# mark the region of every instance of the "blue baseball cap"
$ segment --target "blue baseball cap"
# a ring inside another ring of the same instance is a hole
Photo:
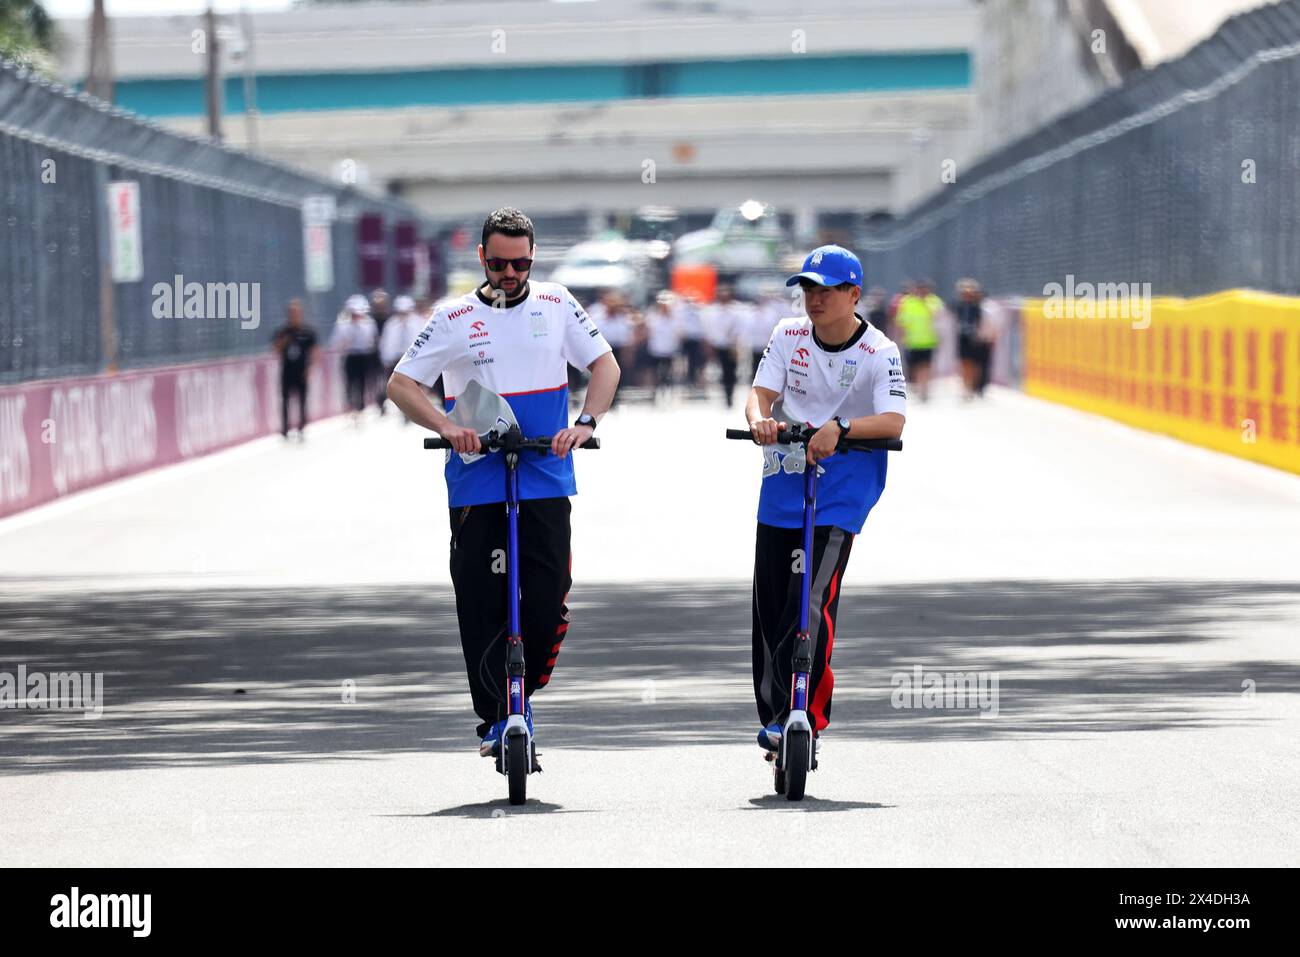
[[[840,246],[831,244],[818,247],[805,259],[802,272],[787,279],[786,286],[796,285],[802,279],[807,279],[824,286],[835,286],[846,282],[861,287],[863,271],[858,257],[848,250]]]

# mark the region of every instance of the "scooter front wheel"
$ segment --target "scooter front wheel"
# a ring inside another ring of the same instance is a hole
[[[506,760],[509,791],[509,804],[514,805],[523,805],[526,801],[526,780],[529,769],[530,756],[526,736],[517,735],[506,739]]]
[[[808,731],[794,731],[789,733],[785,742],[784,769],[787,799],[791,801],[801,800],[804,796],[811,743]]]

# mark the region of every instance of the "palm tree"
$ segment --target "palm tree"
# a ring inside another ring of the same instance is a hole
[[[0,0],[0,56],[28,64],[41,60],[41,54],[50,54],[53,50],[56,34],[53,21],[39,0]]]

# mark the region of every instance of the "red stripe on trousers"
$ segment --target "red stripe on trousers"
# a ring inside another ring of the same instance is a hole
[[[545,666],[546,670],[539,676],[538,683],[539,687],[547,684],[550,680],[551,672],[557,662],[560,649],[569,626],[569,622],[562,622],[557,626],[556,633],[557,641],[553,646],[550,657]],[[570,577],[572,572],[572,553],[570,550],[568,565]],[[566,592],[561,604],[567,605],[568,593]]]
[[[829,613],[829,606],[835,600],[842,568],[833,576],[827,600],[821,612],[827,628],[827,637],[824,654],[824,673],[818,683],[812,707],[815,730],[820,731],[829,724],[823,710],[833,691],[834,678],[829,663],[834,641],[834,625]]]

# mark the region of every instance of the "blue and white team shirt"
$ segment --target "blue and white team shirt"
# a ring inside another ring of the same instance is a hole
[[[611,349],[594,324],[564,285],[530,281],[524,298],[510,307],[496,307],[476,291],[439,305],[395,369],[430,388],[442,374],[448,412],[471,378],[504,398],[511,407],[525,436],[550,436],[568,427],[568,363],[584,370]],[[503,455],[492,453],[465,465],[459,455],[449,453],[445,470],[450,507],[505,502],[505,468]],[[522,453],[518,469],[521,500],[576,495],[573,457]]]
[[[806,317],[785,318],[776,325],[752,384],[777,393],[781,397],[783,421],[819,427],[837,417],[855,418],[888,412],[906,414],[906,388],[898,347],[880,330],[864,321],[855,335],[844,345],[827,349],[817,343],[811,320]],[[882,450],[841,452],[821,461],[817,487],[816,525],[832,525],[859,534],[869,512],[884,491],[888,453]],[[760,523],[796,529],[803,525],[803,471],[786,471],[782,457],[767,447],[758,514]]]

